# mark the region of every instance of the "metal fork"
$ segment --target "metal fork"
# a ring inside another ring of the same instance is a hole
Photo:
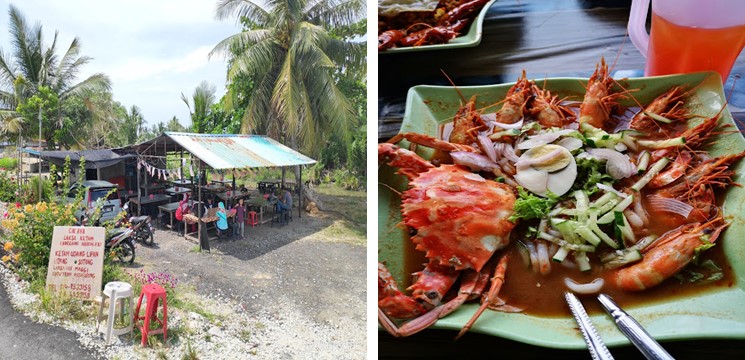
[[[573,315],[579,326],[592,357],[595,360],[612,360],[614,359],[610,352],[600,337],[585,310],[582,304],[574,294],[569,292],[565,292],[565,298]]]

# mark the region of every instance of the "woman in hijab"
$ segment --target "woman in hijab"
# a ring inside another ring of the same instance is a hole
[[[219,237],[222,237],[223,232],[225,232],[228,228],[227,216],[227,212],[225,208],[224,204],[221,200],[218,205],[218,210],[216,214],[218,218],[216,225]]]

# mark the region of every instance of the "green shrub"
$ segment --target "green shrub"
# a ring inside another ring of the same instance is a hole
[[[18,208],[12,207],[8,208],[9,217],[3,220],[3,226],[8,234],[8,240],[14,243],[16,253],[18,257],[16,267],[20,276],[26,280],[30,281],[36,276],[42,275],[46,277],[46,269],[48,264],[54,226],[70,226],[75,224],[74,210],[71,204],[64,205],[55,203],[40,202],[34,205],[29,204]]]
[[[18,164],[18,159],[14,158],[7,157],[4,157],[0,158],[0,171],[4,170],[11,171],[16,169]]]
[[[36,203],[40,201],[51,201],[53,196],[53,185],[51,180],[47,179],[41,179],[37,176],[35,176],[30,178],[29,182],[22,185],[22,192],[23,196],[21,197],[24,203],[31,204]],[[42,191],[42,197],[39,196],[39,184],[40,180],[42,183],[41,189]]]
[[[367,136],[366,127],[364,126],[358,130],[355,135],[355,139],[349,147],[347,155],[347,167],[354,173],[360,177],[366,176],[367,162]]]
[[[17,200],[18,190],[18,185],[17,181],[11,173],[0,171],[0,201],[7,202],[12,202]]]

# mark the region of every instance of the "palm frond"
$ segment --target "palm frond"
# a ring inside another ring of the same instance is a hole
[[[255,86],[252,96],[252,100],[242,119],[241,133],[256,133],[263,134],[268,133],[268,124],[269,120],[273,115],[270,110],[270,105],[273,86],[276,76],[273,72],[269,72],[259,78]]]
[[[12,3],[9,7],[11,42],[13,50],[13,56],[18,60],[17,64],[21,73],[28,79],[35,83],[38,83],[38,76],[41,65],[42,28],[40,24],[36,24],[33,28],[29,28],[25,19],[18,9]]]
[[[232,79],[242,73],[254,76],[268,72],[277,64],[281,62],[285,54],[274,41],[268,39],[245,50],[234,58],[228,73],[228,79]]]
[[[233,55],[236,52],[271,38],[272,30],[261,29],[256,30],[245,31],[229,36],[221,41],[209,52],[208,57],[212,59],[212,56],[222,56],[226,58]]]
[[[97,73],[80,82],[66,89],[58,95],[61,100],[63,100],[67,97],[80,94],[87,91],[111,91],[111,82],[107,75],[101,73]]]
[[[270,14],[255,2],[248,0],[221,0],[217,2],[216,15],[216,20],[224,20],[233,17],[237,20],[245,17],[259,24],[265,24]]]
[[[322,25],[328,29],[339,26],[343,26],[352,24],[366,17],[366,2],[363,0],[322,0],[315,3],[307,9],[305,20],[315,24]]]
[[[16,78],[16,70],[11,58],[8,58],[6,54],[0,48],[0,86],[11,87]]]
[[[344,68],[347,74],[359,79],[367,77],[367,60],[366,43],[361,43],[349,42],[333,38],[329,38],[327,42],[324,51],[332,60],[336,64]]]
[[[300,117],[299,115],[302,110],[299,106],[301,102],[302,96],[300,92],[300,80],[296,68],[298,67],[294,62],[293,52],[291,52],[285,57],[273,89],[271,102],[274,110],[278,117],[282,119],[287,128],[294,129],[299,127]]]

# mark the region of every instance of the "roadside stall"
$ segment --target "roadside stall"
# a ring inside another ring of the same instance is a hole
[[[172,182],[181,194],[187,191],[181,189],[187,186],[199,206],[195,206],[198,212],[192,217],[183,217],[191,220],[197,224],[196,232],[186,232],[185,236],[199,241],[203,249],[209,249],[207,230],[211,217],[204,213],[205,197],[209,191],[212,196],[230,204],[240,198],[249,195],[236,187],[235,177],[256,168],[300,166],[314,164],[314,160],[266,136],[241,134],[205,134],[166,132],[156,138],[121,149],[137,156],[137,174],[138,183],[141,178],[140,173],[145,172],[165,181]],[[299,200],[298,218],[302,211],[302,177],[294,188]],[[221,173],[220,178],[208,184],[206,180],[207,169]],[[267,204],[263,196],[258,196],[263,202],[254,201],[262,215]],[[231,176],[232,180],[225,180],[225,175]],[[167,203],[162,207],[170,209]],[[165,220],[171,225],[171,220]]]

